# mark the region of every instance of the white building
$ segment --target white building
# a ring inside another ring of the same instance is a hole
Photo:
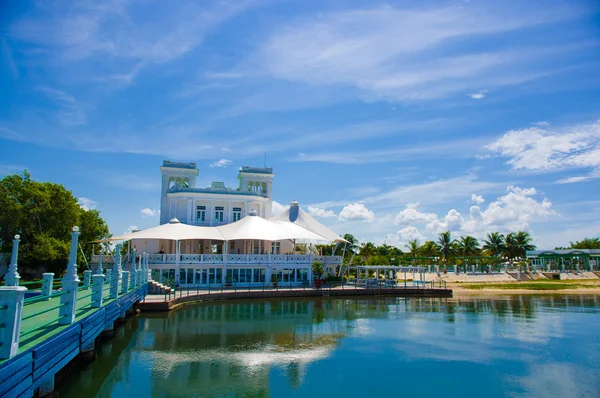
[[[310,253],[295,253],[295,242],[289,240],[271,241],[252,239],[235,240],[201,239],[170,240],[162,239],[136,239],[132,237],[131,244],[138,256],[143,253],[149,254],[149,266],[154,280],[177,284],[184,287],[201,287],[237,284],[243,286],[269,284],[274,280],[286,286],[312,282],[311,264],[316,260],[331,268],[341,264],[341,256],[317,256]],[[215,228],[238,221],[251,214],[271,219],[273,182],[274,176],[272,168],[242,166],[238,175],[239,186],[235,188],[226,188],[223,182],[213,182],[210,187],[200,188],[196,186],[199,171],[194,163],[173,162],[165,160],[160,170],[162,180],[160,225],[176,222],[190,225]],[[301,226],[310,231],[312,227],[319,227],[312,232],[329,240],[342,239],[335,233],[313,219],[310,226]],[[291,208],[299,206],[295,201]]]

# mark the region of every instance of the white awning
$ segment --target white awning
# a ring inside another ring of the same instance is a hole
[[[293,201],[288,209],[271,218],[270,220],[284,222],[301,227],[325,238],[329,241],[336,242],[342,242],[349,243],[349,242],[321,223],[313,218],[311,215],[301,209],[297,201]]]
[[[222,233],[216,227],[208,227],[194,226],[183,224],[176,218],[174,218],[167,224],[159,225],[159,226],[140,231],[110,238],[109,241],[125,241],[133,239],[151,239],[180,240],[203,239],[224,241],[225,239]]]
[[[268,220],[256,215],[256,212],[251,212],[249,215],[238,221],[233,223],[217,227],[227,241],[234,240],[263,240],[270,241],[291,240],[295,239],[302,240],[329,241],[326,237],[321,236],[301,227],[292,224],[274,220]]]

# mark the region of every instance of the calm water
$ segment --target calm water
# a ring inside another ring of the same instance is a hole
[[[267,397],[395,397],[462,397],[466,396],[600,397],[600,298],[588,296],[542,297],[517,296],[510,298],[341,300],[280,300],[231,303],[203,304],[164,314],[134,318],[118,331],[117,336],[99,349],[98,359],[59,387],[60,397]]]

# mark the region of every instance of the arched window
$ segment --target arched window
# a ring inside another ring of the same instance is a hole
[[[267,193],[267,187],[266,182],[262,182],[261,187],[261,192],[263,193]]]
[[[249,182],[248,185],[248,191],[252,191],[253,189],[253,182]]]
[[[183,183],[183,187],[185,188],[189,188],[189,180],[188,178],[184,178]]]
[[[177,187],[181,187],[182,185],[182,181],[181,177],[179,177],[176,179],[176,183]]]
[[[173,188],[174,187],[176,183],[175,184],[175,180],[172,176],[169,180],[168,190],[169,188],[169,190]]]

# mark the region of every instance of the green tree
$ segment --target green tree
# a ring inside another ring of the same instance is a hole
[[[324,264],[318,261],[313,261],[312,266],[312,270],[313,276],[314,276],[318,279],[319,279],[323,276],[324,272]]]
[[[377,252],[376,248],[372,242],[364,242],[360,247],[359,251],[359,255],[363,256],[365,259],[376,254]]]
[[[68,260],[72,226],[80,226],[80,242],[100,239],[108,234],[108,228],[97,210],[83,210],[71,192],[61,185],[48,182],[38,182],[31,180],[30,174],[26,170],[24,173],[5,176],[0,182],[0,243],[2,251],[9,252],[12,248],[12,239],[15,234],[22,236],[19,248],[19,267],[34,269],[40,267],[59,273],[65,270]],[[78,264],[86,264],[80,256]],[[87,248],[88,255],[92,248]]]
[[[420,247],[419,243],[417,239],[415,239],[410,241],[404,246],[408,249],[411,256],[412,257],[417,257],[417,256],[419,253]]]
[[[438,238],[437,246],[439,251],[443,257],[445,262],[449,261],[450,256],[454,255],[456,252],[456,247],[451,237],[450,231],[439,233]]]
[[[511,260],[516,259],[525,258],[527,251],[535,250],[536,246],[532,244],[532,239],[529,233],[522,231],[515,233],[513,232],[506,235],[505,242],[505,248],[504,252]]]
[[[359,246],[359,241],[351,234],[347,233],[342,237],[347,241],[348,241],[346,248],[346,250],[351,252],[354,253],[358,250]]]
[[[488,255],[494,256],[498,256],[502,254],[505,249],[505,239],[504,235],[498,232],[491,232],[493,233],[488,233],[482,248],[485,250]]]
[[[437,245],[436,242],[432,241],[427,241],[420,247],[419,254],[420,254],[426,257],[431,257],[438,256],[440,253]]]
[[[459,241],[456,242],[457,246],[457,251],[460,255],[465,256],[473,256],[478,255],[480,251],[479,242],[476,238],[466,235],[468,236],[461,237]]]
[[[389,265],[389,261],[387,257],[377,254],[372,256],[371,256],[367,259],[366,264],[367,265]]]
[[[570,243],[570,248],[573,249],[600,249],[600,238],[586,238],[581,241],[571,242]]]

